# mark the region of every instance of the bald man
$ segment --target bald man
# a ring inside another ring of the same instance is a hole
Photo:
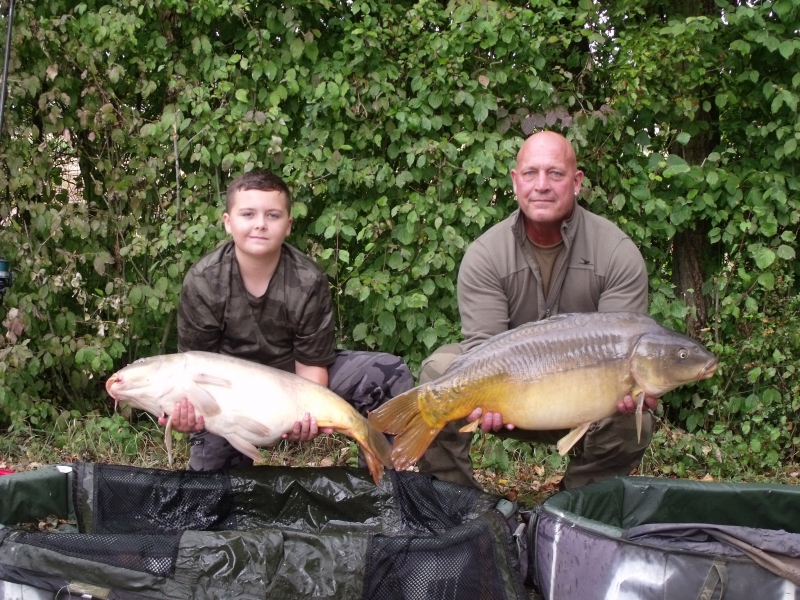
[[[483,234],[467,250],[458,273],[458,301],[465,341],[441,347],[422,364],[419,384],[440,377],[455,358],[498,333],[560,313],[626,311],[646,314],[648,306],[648,282],[644,260],[634,243],[615,224],[580,207],[576,202],[583,178],[570,142],[560,134],[547,131],[534,134],[523,143],[510,176],[519,209]],[[594,424],[576,446],[561,485],[570,489],[607,478],[630,474],[638,465],[652,437],[652,413],[644,413],[641,442],[637,441],[634,419],[624,417],[635,406],[628,395],[618,405],[619,414]],[[463,421],[447,425],[418,463],[421,471],[458,484],[476,486],[469,451],[472,434],[457,432]],[[528,441],[554,443],[568,431],[526,431],[515,428],[513,423],[504,423],[500,413],[483,413],[479,407],[466,421],[482,418],[481,430]],[[656,399],[648,398],[645,404],[650,408],[656,406]]]

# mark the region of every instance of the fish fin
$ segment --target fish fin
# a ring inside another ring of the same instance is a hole
[[[641,443],[642,417],[643,407],[645,396],[645,392],[639,389],[636,401],[635,417],[636,423],[637,439],[637,443]],[[634,389],[634,394],[638,391]]]
[[[368,420],[371,426],[378,430],[391,435],[400,434],[406,427],[420,412],[419,396],[424,386],[420,386],[394,397],[375,410],[369,413]]]
[[[212,417],[221,413],[221,408],[213,395],[199,385],[191,385],[187,391],[187,397],[194,407],[205,418]]]
[[[385,435],[367,424],[367,436],[366,440],[359,440],[369,470],[376,485],[378,485],[382,476],[384,467],[392,467],[391,455],[392,447]]]
[[[557,448],[560,455],[563,456],[581,439],[593,422],[589,422],[578,426],[570,431],[570,432],[557,441]]]
[[[204,384],[227,388],[228,389],[232,388],[232,380],[225,378],[202,373],[192,376],[193,381],[198,384]]]
[[[442,427],[432,427],[425,422],[421,415],[417,414],[401,433],[397,434],[393,443],[392,460],[395,469],[400,471],[405,470],[419,459],[440,431]]]
[[[269,437],[273,430],[264,423],[248,417],[237,415],[236,422],[237,426],[260,437]]]
[[[459,429],[459,432],[466,433],[472,433],[476,432],[478,427],[480,423],[480,419],[476,419],[476,420],[471,422],[464,426]]]
[[[173,416],[174,415],[170,414],[167,421],[164,434],[165,436],[165,445],[167,450],[168,460],[168,464],[171,469],[173,465],[173,453],[172,438],[171,434],[172,432]]]
[[[263,458],[260,453],[257,447],[242,438],[236,434],[231,434],[224,437],[236,450],[251,458],[254,462],[258,464],[263,462]]]

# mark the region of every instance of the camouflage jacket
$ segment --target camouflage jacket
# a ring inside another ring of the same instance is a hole
[[[264,295],[256,298],[246,290],[240,274],[232,240],[228,241],[203,257],[191,267],[184,280],[178,313],[178,351],[199,350],[227,354],[292,372],[296,361],[312,366],[325,366],[333,362],[335,356],[331,293],[326,274],[308,257],[292,246],[283,243],[280,261]]]

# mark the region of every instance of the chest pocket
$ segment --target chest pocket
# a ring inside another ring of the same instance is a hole
[[[563,283],[559,306],[559,313],[576,312],[597,312],[600,296],[602,289],[602,278],[597,275],[593,264],[586,260],[579,257],[572,260],[568,266],[566,275]]]

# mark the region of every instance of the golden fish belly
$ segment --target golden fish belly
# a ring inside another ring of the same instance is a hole
[[[632,387],[632,382],[625,364],[618,360],[618,364],[608,363],[592,367],[553,373],[534,381],[530,381],[508,378],[504,380],[491,382],[484,386],[476,385],[476,389],[469,395],[468,407],[459,408],[458,412],[479,407],[489,411],[502,413],[504,421],[523,429],[540,430],[565,429],[611,416],[616,412],[616,405]]]

